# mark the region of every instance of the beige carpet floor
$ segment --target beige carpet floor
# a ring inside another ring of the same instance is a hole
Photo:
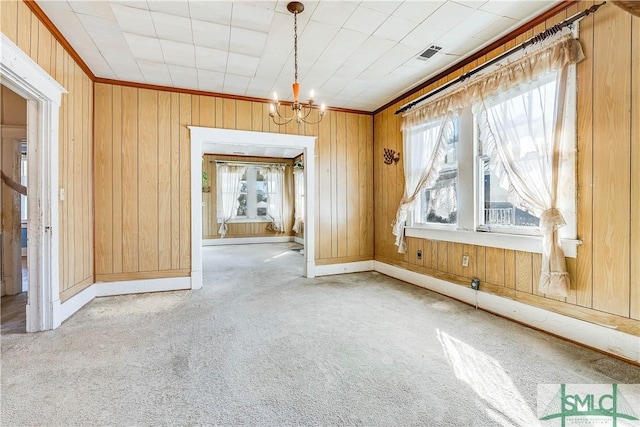
[[[1,336],[2,426],[193,425],[366,425],[537,426],[537,394],[538,384],[640,383],[640,368],[541,333],[423,289],[372,272],[308,279],[302,278],[302,258],[294,243],[204,248],[204,286],[202,290],[101,298],[93,301],[54,331],[31,334],[14,333]]]

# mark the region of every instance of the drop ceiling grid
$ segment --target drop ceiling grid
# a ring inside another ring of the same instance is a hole
[[[98,77],[263,98],[277,90],[281,99],[292,99],[291,84],[293,80],[293,18],[286,8],[288,1],[139,1],[37,1],[40,6]],[[558,3],[554,0],[524,2],[515,0],[367,1],[337,1],[321,0],[305,2],[305,11],[298,16],[299,58],[299,79],[303,100],[311,89],[315,89],[317,100],[332,106],[372,111],[404,91],[413,87]],[[414,59],[432,44],[442,45],[443,49],[427,62]]]

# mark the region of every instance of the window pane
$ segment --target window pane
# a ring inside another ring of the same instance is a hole
[[[263,175],[257,172],[256,181],[256,197],[257,217],[263,217],[267,215],[267,204],[268,200],[267,191]]]
[[[243,216],[241,217],[247,216],[247,188],[246,171],[239,184],[240,188],[240,194],[238,198],[238,202],[239,202],[237,211],[236,216]]]
[[[416,216],[416,222],[424,224],[457,224],[458,198],[458,171],[457,150],[459,122],[456,117],[453,122],[455,131],[451,139],[446,142],[447,152],[445,162],[442,166],[436,183],[431,187],[422,191],[418,205],[419,209]]]
[[[516,206],[508,200],[508,191],[504,187],[508,188],[508,183],[501,183],[498,177],[490,171],[488,158],[483,161],[482,186],[481,191],[482,197],[481,199],[484,204],[483,213],[480,219],[480,223],[486,226],[527,227],[539,227],[539,218],[524,208]]]

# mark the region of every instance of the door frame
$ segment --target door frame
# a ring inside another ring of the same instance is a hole
[[[300,149],[304,155],[305,191],[305,204],[304,233],[305,259],[303,275],[309,278],[315,277],[315,149],[316,136],[309,136],[223,129],[205,127],[189,126],[191,138],[191,214],[192,248],[192,284],[194,275],[200,279],[198,288],[202,286],[202,158],[205,146],[226,145],[257,147],[286,148]]]
[[[28,266],[29,282],[28,301],[26,309],[26,331],[31,332],[53,329],[61,324],[59,289],[58,173],[58,141],[59,111],[62,95],[66,90],[4,34],[0,34],[2,49],[0,49],[0,76],[4,85],[27,100],[27,111],[28,205]]]

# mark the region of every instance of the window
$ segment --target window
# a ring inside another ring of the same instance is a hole
[[[540,237],[540,214],[546,209],[534,201],[543,200],[548,201],[544,192],[551,188],[552,146],[556,105],[558,73],[550,72],[510,90],[501,92],[478,104],[461,109],[454,121],[454,133],[445,143],[446,154],[435,183],[421,191],[407,222],[408,236],[447,240],[481,245],[490,239],[493,246],[530,251],[540,243],[526,241],[527,235]],[[560,237],[567,240],[567,256],[575,256],[576,235],[575,130],[575,66],[570,66],[567,80],[560,152],[560,176],[556,204],[568,225],[559,229]],[[444,120],[440,118],[423,125],[415,126],[405,133],[405,144],[414,142],[418,131],[426,133],[433,124]],[[405,145],[405,161],[410,165],[415,159],[416,153]],[[421,159],[423,171],[429,160]],[[505,164],[510,165],[511,171],[505,171]],[[510,176],[517,177],[514,183]]]
[[[445,158],[436,181],[433,185],[423,190],[420,194],[416,213],[415,211],[416,222],[420,224],[440,224],[457,225],[458,197],[458,169],[457,150],[459,121],[456,116],[453,120],[454,133],[444,142]]]
[[[267,220],[267,211],[268,195],[265,186],[265,178],[260,172],[260,166],[248,166],[245,171],[239,183],[238,199],[238,205],[233,219],[252,219]]]
[[[239,184],[240,186],[238,201],[238,207],[236,217],[254,218],[266,215],[266,207],[267,197],[264,190],[264,177],[257,171],[255,167],[251,167],[246,170]]]
[[[21,184],[26,187],[27,185],[27,162],[26,145],[22,144],[21,163]],[[21,202],[21,220],[23,223],[27,222],[28,217],[27,212],[27,196],[23,195],[20,196]]]

